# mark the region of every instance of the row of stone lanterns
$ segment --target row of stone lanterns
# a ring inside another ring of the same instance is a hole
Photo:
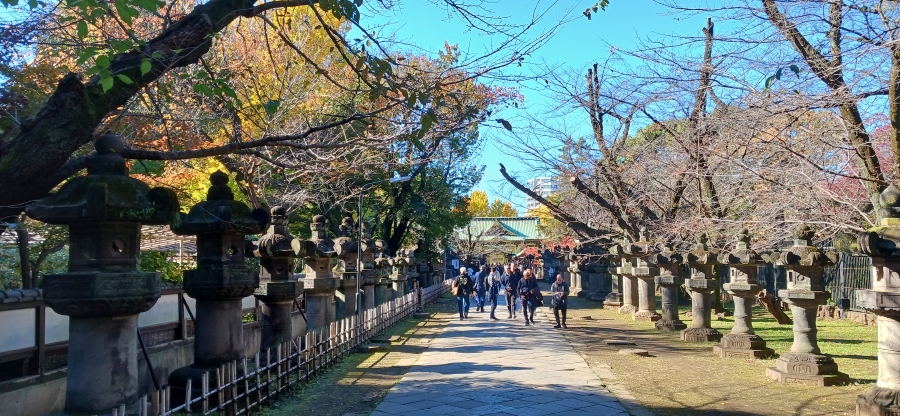
[[[713,351],[721,357],[760,358],[772,356],[773,352],[753,330],[751,314],[752,302],[761,288],[757,281],[757,266],[766,261],[786,268],[788,276],[787,289],[779,291],[779,296],[791,306],[794,317],[794,342],[790,352],[782,354],[773,368],[766,369],[769,377],[784,383],[797,382],[821,385],[831,385],[847,382],[847,376],[839,372],[833,359],[821,353],[816,343],[815,319],[818,306],[825,303],[828,294],[823,289],[822,272],[825,266],[833,264],[833,259],[810,244],[814,232],[805,224],[796,228],[794,244],[789,249],[764,258],[750,248],[750,237],[746,230],[739,232],[735,249],[724,254],[709,248],[706,235],[700,236],[692,249],[682,254],[675,252],[669,243],[658,248],[646,240],[642,231],[639,241],[620,243],[609,248],[609,256],[620,265],[610,268],[614,282],[621,278],[621,292],[607,296],[606,306],[614,306],[620,298],[619,313],[631,315],[634,320],[653,322],[657,329],[679,331],[682,340],[689,342],[716,342]],[[726,264],[730,269],[730,282],[722,286],[735,300],[735,320],[731,332],[726,335],[711,327],[713,300],[720,285],[715,269]],[[679,286],[684,287],[691,295],[692,313],[691,326],[687,327],[678,317]],[[655,309],[655,285],[660,286],[663,306],[661,315]],[[681,280],[681,269],[686,264],[690,269],[689,277]]]
[[[201,377],[224,364],[244,359],[241,299],[253,294],[260,302],[261,351],[293,339],[291,313],[297,298],[305,293],[307,330],[315,330],[356,312],[358,290],[355,277],[358,255],[363,267],[363,291],[367,309],[409,293],[408,277],[427,285],[438,283],[427,265],[410,271],[415,262],[411,251],[401,250],[396,258],[383,256],[384,242],[371,240],[371,233],[364,229],[364,241],[353,240],[353,220],[344,218],[339,238],[328,239],[325,217],[317,214],[311,221],[312,236],[308,241],[295,238],[289,234],[287,212],[282,206],[268,211],[249,207],[233,198],[227,173],[212,173],[207,200],[194,206],[184,215],[172,190],[153,188],[128,176],[128,167],[118,152],[124,146],[115,135],[104,135],[95,142],[95,152],[87,158],[87,175],[69,180],[59,191],[29,205],[25,213],[39,221],[70,226],[69,273],[46,275],[43,285],[45,302],[57,313],[70,316],[69,352],[65,411],[98,413],[138,400],[137,315],[150,309],[160,297],[159,274],[138,271],[141,224],[169,224],[175,234],[197,236],[197,269],[184,272],[184,291],[197,301],[193,364],[173,371],[168,380],[177,397],[191,379],[198,389]],[[259,273],[252,271],[245,262],[248,255],[260,259]],[[298,279],[294,272],[296,260],[305,259],[304,278]],[[258,240],[249,243],[245,236],[265,232]]]
[[[646,275],[654,275],[653,282],[661,287],[663,313],[655,323],[657,329],[679,330],[683,340],[694,342],[719,342],[712,348],[719,357],[760,358],[773,356],[774,352],[752,328],[751,305],[761,288],[757,280],[757,267],[764,262],[784,267],[787,273],[787,287],[777,293],[790,307],[793,317],[793,341],[790,351],[781,354],[773,367],[766,369],[768,377],[783,383],[802,383],[821,386],[841,384],[849,381],[831,357],[822,353],[817,342],[816,316],[818,308],[826,302],[829,296],[824,287],[823,269],[836,263],[836,252],[823,252],[811,244],[815,233],[806,223],[795,228],[793,246],[770,255],[761,255],[750,248],[750,236],[745,229],[738,234],[735,249],[722,254],[708,248],[706,236],[701,236],[692,250],[682,255],[666,244],[655,252],[643,241],[612,246],[607,257],[616,265],[610,266],[612,291],[604,302],[607,307],[619,307],[619,313],[631,314],[635,320],[652,320],[655,312],[650,299],[654,288],[646,283]],[[892,185],[881,196],[880,225],[860,234],[850,250],[871,257],[873,272],[872,289],[856,290],[857,305],[878,315],[878,377],[875,385],[857,399],[857,414],[862,415],[892,415],[900,412],[900,189]],[[730,280],[721,287],[734,298],[735,320],[730,333],[723,335],[709,326],[715,289],[720,286],[714,271],[717,265],[729,265]],[[683,285],[692,295],[692,325],[689,329],[678,319],[678,285]],[[683,264],[690,266],[690,277],[682,281],[679,275]]]

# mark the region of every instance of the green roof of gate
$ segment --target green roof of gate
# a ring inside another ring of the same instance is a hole
[[[498,239],[506,241],[515,241],[540,240],[542,237],[537,227],[540,223],[538,217],[477,217],[472,219],[469,225],[456,230],[458,238],[465,240],[489,240]]]

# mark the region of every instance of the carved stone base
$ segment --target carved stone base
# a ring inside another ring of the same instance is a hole
[[[623,297],[622,293],[612,292],[606,296],[604,302],[604,306],[609,308],[622,306],[623,302]]]
[[[723,336],[721,343],[714,346],[713,350],[715,354],[722,358],[731,358],[756,359],[770,357],[774,355],[774,351],[766,347],[765,341],[757,335],[753,334],[736,334],[730,333]]]
[[[639,310],[632,314],[633,321],[650,322],[655,322],[661,319],[663,317],[655,311],[647,310],[643,311]]]
[[[831,357],[819,354],[803,353],[789,353],[782,354],[776,362],[776,369],[781,372],[785,373],[803,375],[823,375],[838,374],[838,366]]]
[[[683,321],[679,320],[661,319],[655,322],[655,328],[659,330],[680,331],[686,329],[687,325]]]
[[[857,416],[900,416],[900,390],[894,390],[876,386],[871,388],[864,394],[858,396],[856,401],[857,407]]]
[[[711,328],[689,328],[681,331],[681,340],[689,342],[718,342],[724,336],[718,331]]]
[[[849,382],[849,377],[845,374],[841,373],[825,375],[809,375],[783,372],[773,367],[766,368],[766,376],[771,379],[786,384],[803,384],[822,387],[842,384]]]
[[[633,305],[623,305],[618,309],[618,313],[624,315],[630,315],[634,313],[638,310],[637,306]]]
[[[605,302],[610,294],[609,292],[599,291],[601,292],[596,292],[591,294],[588,296],[588,300],[594,302]]]

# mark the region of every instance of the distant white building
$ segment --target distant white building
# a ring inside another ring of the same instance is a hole
[[[553,177],[548,176],[544,177],[537,177],[526,180],[526,187],[530,189],[542,197],[545,198],[558,191],[559,187],[559,182],[558,177]],[[530,197],[526,197],[526,213],[542,205],[540,203]]]

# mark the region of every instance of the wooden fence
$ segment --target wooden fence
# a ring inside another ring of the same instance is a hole
[[[139,400],[137,412],[139,416],[162,416],[180,413],[207,415],[214,413],[233,415],[249,414],[251,410],[296,384],[308,380],[334,364],[337,360],[385,330],[404,320],[450,290],[451,279],[427,288],[416,290],[404,296],[329,325],[285,343],[272,350],[261,351],[246,359],[225,364],[214,371],[214,383],[210,381],[210,372],[202,377],[199,396],[192,395],[194,387],[188,380],[184,403],[171,403],[171,386],[165,386],[149,395],[145,395]],[[122,416],[126,414],[125,404],[112,411],[112,416]]]

